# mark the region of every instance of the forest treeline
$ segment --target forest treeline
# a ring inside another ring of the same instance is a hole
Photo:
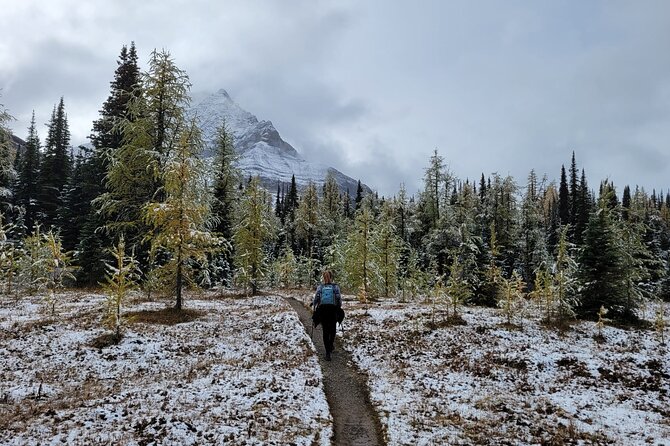
[[[177,309],[182,307],[182,288],[242,285],[254,293],[265,286],[314,286],[323,267],[333,270],[341,286],[364,299],[383,297],[441,296],[456,308],[460,303],[509,306],[517,299],[535,298],[542,303],[548,319],[565,320],[576,316],[592,318],[606,309],[615,318],[635,320],[645,302],[652,299],[670,300],[670,195],[624,187],[620,199],[614,184],[606,180],[591,188],[573,153],[568,169],[561,167],[558,184],[531,171],[524,185],[495,173],[474,181],[458,179],[436,150],[427,162],[422,190],[410,196],[403,186],[393,198],[364,193],[360,186],[353,196],[340,190],[333,177],[327,177],[322,187],[279,183],[276,193],[264,190],[256,178],[242,178],[234,166],[236,155],[224,122],[220,123],[212,162],[203,162],[203,138],[188,111],[190,83],[187,74],[176,66],[168,52],[152,52],[146,73],[140,71],[135,45],[122,47],[109,95],[92,125],[91,146],[72,149],[63,97],[54,108],[43,144],[33,116],[23,149],[14,152],[7,123],[12,117],[0,106],[0,176],[2,221],[0,262],[1,292],[52,290],[67,285],[90,286],[122,280],[175,297]]]

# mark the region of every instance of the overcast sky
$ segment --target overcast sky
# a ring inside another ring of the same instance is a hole
[[[64,96],[74,144],[84,143],[109,88],[121,46],[135,40],[143,69],[153,48],[165,48],[190,76],[195,96],[225,88],[237,103],[261,119],[271,120],[282,135],[307,159],[324,162],[390,196],[404,182],[411,193],[418,189],[431,152],[436,148],[459,178],[479,178],[481,173],[513,174],[522,185],[531,167],[553,179],[558,178],[561,164],[569,164],[573,149],[593,188],[606,176],[615,182],[620,193],[624,184],[667,190],[670,186],[670,1],[508,1],[382,1],[249,0],[231,1],[173,0],[149,1],[0,0],[0,101],[17,119],[12,125],[18,136],[25,138],[31,112],[35,110],[42,140],[46,132],[45,124],[55,103]]]

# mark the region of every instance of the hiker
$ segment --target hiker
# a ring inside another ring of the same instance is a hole
[[[340,313],[342,313],[341,307],[342,301],[340,289],[338,285],[332,282],[332,276],[329,270],[323,271],[323,283],[318,286],[313,300],[312,307],[314,308],[316,325],[321,322],[323,334],[323,340],[326,352],[325,360],[331,361],[331,354],[334,348],[334,343],[336,332],[336,324]]]

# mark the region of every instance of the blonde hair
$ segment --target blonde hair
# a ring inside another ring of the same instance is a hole
[[[330,271],[326,270],[322,273],[324,283],[327,284],[332,283],[332,275]]]

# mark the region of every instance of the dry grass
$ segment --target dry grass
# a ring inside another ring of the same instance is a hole
[[[166,325],[176,325],[176,324],[192,322],[205,314],[201,311],[192,310],[186,309],[179,310],[172,308],[164,308],[166,309],[154,310],[146,310],[126,313],[124,315],[130,323],[144,323]]]

